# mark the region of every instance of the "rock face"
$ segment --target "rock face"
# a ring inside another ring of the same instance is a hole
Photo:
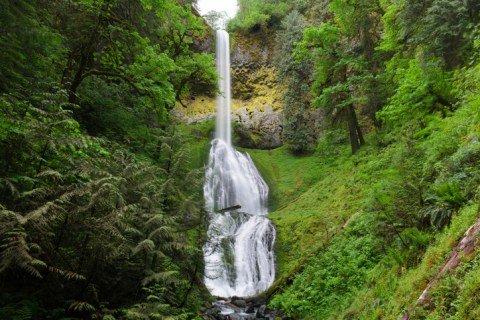
[[[282,131],[282,113],[279,111],[274,111],[270,106],[266,106],[265,110],[249,110],[246,108],[241,108],[234,112],[233,116],[237,124],[234,126],[235,140],[235,144],[242,147],[265,149],[272,149],[282,145],[281,133]]]
[[[237,123],[234,127],[235,139],[235,144],[242,147],[266,149],[276,148],[282,145],[281,135],[282,131],[282,88],[278,86],[276,71],[273,65],[274,38],[264,30],[260,29],[256,32],[251,32],[247,35],[236,32],[233,36],[231,67],[232,83],[232,96],[244,102],[244,106],[233,110],[232,119]]]
[[[231,55],[232,101],[231,105],[235,145],[242,147],[268,149],[276,148],[282,145],[282,89],[277,83],[276,71],[273,65],[273,51],[274,39],[263,30],[244,35],[240,33],[231,34]],[[172,113],[178,118],[187,123],[201,122],[215,118],[216,110],[215,97],[201,97],[197,96],[190,99],[183,99],[187,107],[177,106]]]
[[[270,149],[278,147],[282,145],[281,132],[282,134],[282,114],[281,110],[274,110],[270,104],[264,103],[259,99],[247,101],[242,101],[236,99],[232,101],[232,113],[231,117],[233,122],[234,140],[236,146],[251,148],[266,149]],[[215,98],[207,97],[197,97],[187,101],[187,107],[178,106],[171,112],[175,117],[188,124],[196,123],[214,119],[216,114],[216,103]]]
[[[231,62],[232,90],[232,96],[238,99],[245,100],[263,96],[267,96],[281,98],[276,79],[276,73],[273,62],[274,44],[274,37],[265,30],[260,29],[256,32],[251,32],[246,35],[238,32],[233,34]],[[272,108],[277,109],[274,105],[272,100]],[[277,100],[280,104],[279,108],[281,108],[281,101]]]

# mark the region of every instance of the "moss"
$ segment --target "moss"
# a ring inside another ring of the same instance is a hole
[[[216,113],[216,99],[211,97],[203,96],[198,97],[192,97],[184,102],[186,107],[182,106],[179,104],[176,105],[174,111],[184,117],[191,118],[200,115],[207,116]]]
[[[232,93],[233,97],[243,100],[252,101],[253,104],[270,105],[275,110],[280,110],[282,107],[282,88],[277,83],[277,76],[275,68],[267,66],[262,66],[258,68],[248,67],[242,67],[232,68]]]
[[[201,96],[184,101],[185,107],[177,104],[174,110],[174,114],[178,115],[182,118],[191,120],[187,122],[199,122],[214,118],[216,111],[216,98]],[[277,111],[281,109],[281,100],[273,93],[272,95],[262,96],[258,96],[249,100],[245,100],[233,99],[231,102],[231,111],[233,113],[241,109],[245,109],[247,114],[258,111],[262,112],[270,108]]]
[[[251,64],[260,65],[272,65],[275,42],[275,37],[271,37],[271,29],[263,28],[257,32],[250,32],[246,33],[240,32],[234,32],[231,36],[231,46],[233,50],[237,49],[248,55],[249,61]],[[231,64],[236,64],[235,58]]]
[[[188,148],[190,156],[190,161],[193,168],[201,168],[207,164],[208,160],[209,151],[210,147],[210,143],[215,124],[214,121],[207,121],[188,125],[184,124],[180,124],[176,127],[180,134],[186,137],[188,142]]]

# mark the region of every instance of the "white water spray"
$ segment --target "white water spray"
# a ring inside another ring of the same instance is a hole
[[[204,188],[204,195],[209,222],[209,227],[207,233],[207,241],[204,246],[205,272],[205,284],[214,296],[227,297],[236,296],[245,297],[254,295],[266,289],[273,283],[275,275],[273,246],[276,234],[271,222],[265,217],[267,212],[268,187],[260,175],[249,155],[236,151],[231,144],[230,105],[230,71],[229,40],[227,32],[220,30],[217,34],[217,70],[220,76],[220,88],[222,93],[217,100],[217,115],[216,138],[212,143]],[[220,213],[217,211],[231,207],[241,205],[239,210],[232,210]]]

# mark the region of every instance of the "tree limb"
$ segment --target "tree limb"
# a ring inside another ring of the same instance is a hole
[[[82,81],[87,77],[91,75],[103,76],[108,77],[119,78],[123,80],[129,84],[137,93],[142,94],[142,93],[142,92],[137,86],[134,79],[124,74],[106,70],[90,69],[82,75],[81,79]],[[143,93],[144,94],[149,95],[148,93]]]

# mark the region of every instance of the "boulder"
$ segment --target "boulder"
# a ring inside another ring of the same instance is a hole
[[[232,300],[232,304],[233,304],[238,307],[241,308],[245,308],[247,305],[245,300],[241,299],[234,299],[236,300]]]
[[[229,317],[230,320],[245,320],[245,318],[238,314],[234,313],[232,314],[230,314]]]
[[[249,111],[245,108],[242,108],[235,111],[232,118],[238,124],[234,125],[235,143],[237,146],[249,148],[268,149],[272,149],[282,145],[281,135],[282,133],[282,113],[279,111],[273,111],[272,106],[267,106],[264,111],[257,110]]]
[[[256,312],[255,307],[252,305],[250,305],[245,309],[245,313],[250,314],[255,314]]]
[[[266,306],[265,305],[261,305],[258,309],[256,315],[256,317],[261,319],[265,318],[266,308]]]

